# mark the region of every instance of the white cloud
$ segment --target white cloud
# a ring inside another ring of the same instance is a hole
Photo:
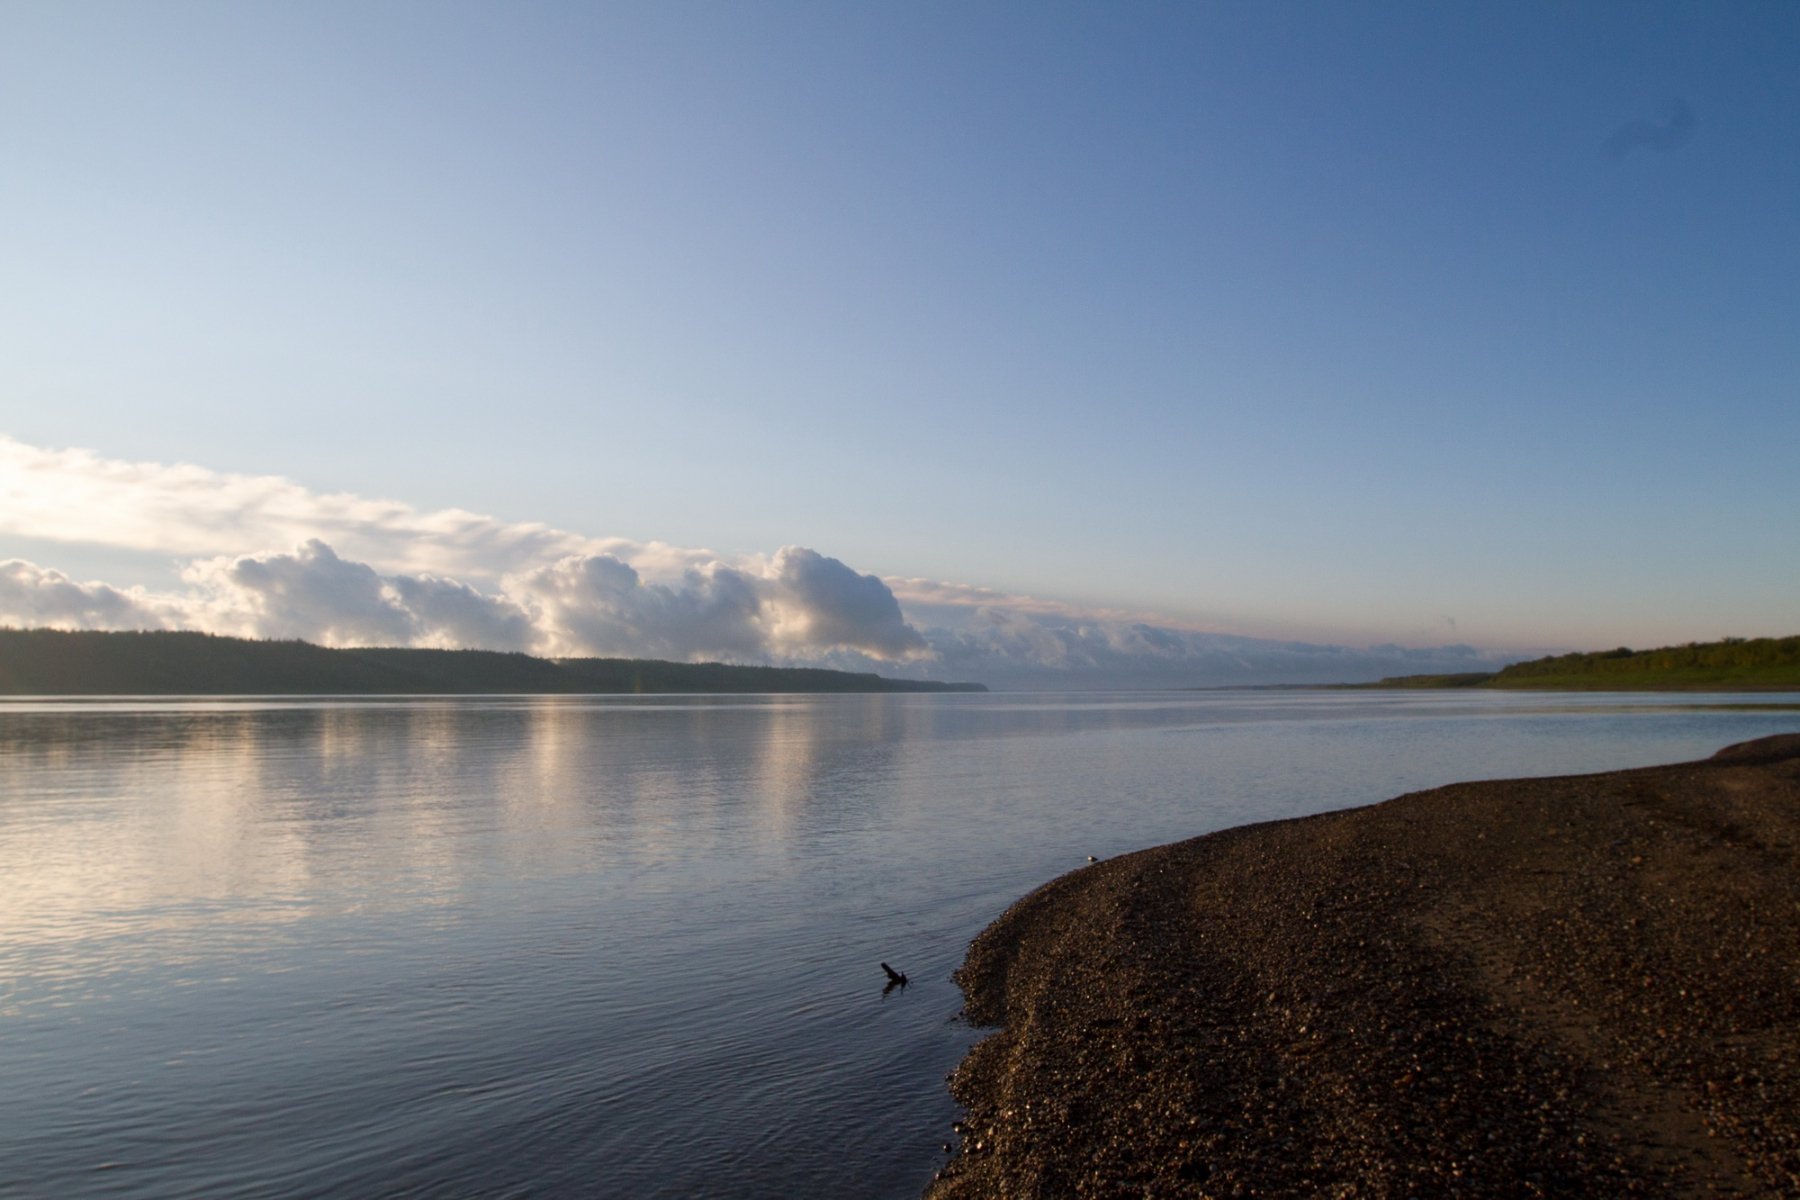
[[[417,628],[411,644],[435,648],[475,648],[511,651],[537,650],[538,635],[529,615],[512,599],[487,595],[460,581],[427,575],[413,576],[399,575],[388,580],[395,597],[412,613]]]
[[[484,579],[574,553],[610,553],[676,562],[693,553],[618,539],[590,538],[534,523],[512,523],[457,509],[422,511],[399,501],[315,492],[282,477],[227,474],[187,464],[140,463],[104,458],[84,449],[43,450],[0,435],[0,533],[57,541],[91,543],[190,557],[239,554],[248,550],[323,540],[349,556],[389,571],[443,573]]]
[[[536,640],[529,617],[507,598],[486,595],[459,581],[427,575],[380,576],[369,564],[343,559],[326,543],[313,538],[292,551],[194,561],[182,574],[193,591],[182,599],[184,626],[254,637],[296,637],[332,646],[416,646],[446,648],[530,649]]]
[[[550,565],[507,578],[507,593],[532,614],[540,652],[560,656],[656,657],[678,659],[711,657],[754,658],[768,651],[762,604],[756,584],[742,572],[718,562],[689,569],[677,585],[646,583],[634,568],[613,555],[567,556]]]
[[[924,637],[907,624],[892,593],[876,576],[859,574],[840,561],[807,548],[789,546],[767,561],[749,560],[736,566],[716,561],[686,567],[678,579],[665,583],[645,580],[633,566],[612,555],[575,556],[505,579],[505,591],[533,615],[543,653],[691,658],[705,656],[764,661],[808,661],[833,652],[854,651],[884,662],[925,654]]]
[[[898,601],[885,583],[873,575],[859,574],[838,560],[801,547],[789,546],[777,553],[772,572],[788,609],[799,617],[788,636],[797,646],[838,647],[860,651],[881,659],[900,659],[925,653],[925,639],[905,621]]]
[[[369,565],[342,560],[326,543],[313,539],[291,552],[203,560],[190,566],[183,577],[202,593],[195,610],[206,615],[213,630],[262,637],[293,637],[336,646],[394,646],[410,644],[415,626],[410,613]]]
[[[159,629],[169,627],[170,607],[142,589],[120,589],[101,582],[78,583],[62,572],[18,559],[0,561],[0,624],[22,627],[45,627],[61,629]]]
[[[913,578],[883,580],[805,546],[727,561],[706,550],[583,535],[456,510],[422,511],[396,501],[314,492],[280,477],[224,474],[195,466],[123,462],[80,450],[43,450],[0,436],[0,534],[169,554],[188,559],[179,593],[74,581],[59,571],[16,559],[0,564],[0,623],[77,628],[187,628],[262,637],[299,637],[324,644],[492,648],[558,656],[620,656],[808,664],[982,681],[1012,687],[1170,686],[1351,680],[1411,672],[1482,669],[1495,664],[1467,647],[1357,649],[1252,639],[1188,628],[1146,614],[1091,609],[969,585]]]
[[[303,639],[331,646],[411,646],[521,650],[552,656],[603,656],[808,662],[845,651],[885,662],[925,653],[924,638],[907,625],[885,584],[807,548],[786,547],[770,561],[745,570],[716,561],[688,569],[673,583],[648,582],[634,567],[611,555],[573,555],[505,578],[497,595],[442,576],[379,573],[370,564],[346,558],[317,538],[290,550],[193,560],[182,573],[186,592],[159,595],[97,583],[77,584],[61,573],[19,559],[0,565],[0,623],[68,628],[185,628],[250,637]]]
[[[970,610],[962,627],[914,628],[884,584],[814,551],[788,546],[756,571],[715,563],[691,569],[675,584],[646,581],[632,566],[611,555],[573,556],[507,578],[501,594],[488,594],[452,578],[380,574],[313,539],[292,551],[197,560],[184,573],[187,593],[163,594],[70,580],[64,573],[19,560],[0,563],[0,624],[70,628],[189,628],[243,636],[294,637],[336,646],[386,645],[523,650],[542,655],[648,657],[804,664],[978,681],[1013,688],[1170,687],[1241,683],[1354,681],[1392,674],[1490,669],[1498,663],[1465,645],[1413,650],[1391,645],[1357,649],[1184,631],[1142,622],[1080,619],[993,607]]]
[[[974,678],[1001,687],[1181,687],[1243,684],[1355,682],[1402,674],[1492,670],[1505,661],[1463,645],[1410,649],[1388,644],[1363,648],[1262,639],[1180,629],[1139,621],[1077,618],[997,608],[976,609],[957,627],[936,626],[924,630],[938,673],[954,678]]]

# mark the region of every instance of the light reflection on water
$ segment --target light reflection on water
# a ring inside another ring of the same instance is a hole
[[[1732,698],[1244,692],[1050,696],[971,696],[140,700],[0,702],[0,1195],[917,1195],[955,1114],[941,1080],[974,1035],[953,1021],[959,998],[947,978],[970,937],[1022,892],[1083,861],[1229,825],[1360,803],[1455,779],[1578,771],[1699,757],[1728,742],[1800,727],[1795,713],[1705,710],[1694,704]],[[884,996],[880,960],[908,970],[913,986]]]

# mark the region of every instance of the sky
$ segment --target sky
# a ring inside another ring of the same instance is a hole
[[[1685,4],[309,3],[10,2],[0,27],[0,624],[196,628],[344,644],[413,644],[837,665],[1029,687],[1301,681],[1480,666],[1540,652],[1800,633],[1800,5]]]

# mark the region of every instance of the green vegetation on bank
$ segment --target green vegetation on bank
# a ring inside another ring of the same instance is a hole
[[[1520,689],[1622,691],[1645,690],[1800,690],[1800,637],[1733,639],[1640,651],[1622,647],[1608,651],[1567,654],[1512,664],[1493,674],[1425,675],[1393,677],[1368,686],[1384,688],[1425,688],[1470,687]]]
[[[1425,674],[1389,677],[1372,684],[1349,685],[1356,687],[1412,689],[1467,688],[1486,686],[1494,677],[1493,672],[1474,672],[1447,674]]]
[[[299,641],[262,641],[187,632],[103,632],[0,628],[0,695],[110,695],[755,693],[986,691],[982,684],[887,679],[873,674],[814,669],[597,658],[548,659],[491,651],[406,649],[330,649]]]

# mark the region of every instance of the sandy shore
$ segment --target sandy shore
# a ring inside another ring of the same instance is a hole
[[[1056,880],[1019,902],[974,941],[959,976],[971,1021],[1003,1028],[974,1048],[951,1081],[968,1114],[959,1151],[928,1192],[929,1197],[1727,1195],[1800,1196],[1800,733],[1731,747],[1705,762],[1587,776],[1456,785],[1345,812],[1235,829],[1101,863]]]

